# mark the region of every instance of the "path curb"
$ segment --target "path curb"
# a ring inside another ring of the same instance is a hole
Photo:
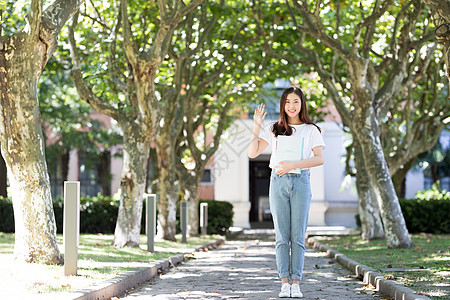
[[[70,299],[83,300],[90,300],[111,299],[112,297],[122,295],[128,290],[150,279],[155,277],[171,267],[176,265],[184,260],[190,253],[202,251],[204,248],[211,250],[218,247],[224,243],[224,239],[217,239],[215,241],[196,247],[191,251],[185,253],[181,253],[168,258],[163,258],[155,261],[149,264],[145,267],[141,267],[121,273],[115,277],[92,286],[75,292],[70,294]]]
[[[420,300],[431,299],[423,295],[419,295],[413,290],[404,286],[393,280],[385,279],[383,275],[374,269],[359,263],[351,259],[331,248],[322,244],[313,237],[311,237],[306,241],[315,248],[319,250],[327,253],[327,256],[332,258],[351,271],[365,283],[373,285],[380,292],[394,298],[396,300]]]

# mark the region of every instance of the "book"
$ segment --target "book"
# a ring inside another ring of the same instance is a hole
[[[303,160],[304,137],[291,136],[285,136],[279,135],[277,138],[276,155],[277,159],[276,166],[282,161],[298,161]],[[292,169],[289,173],[301,174],[301,168],[295,168],[297,169]]]

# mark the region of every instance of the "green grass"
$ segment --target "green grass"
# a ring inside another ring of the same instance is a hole
[[[412,289],[418,292],[428,296],[432,299],[450,299],[450,235],[414,234],[411,237],[416,246],[411,248],[401,249],[388,249],[384,240],[364,241],[358,236],[334,237],[321,240],[321,242],[350,258],[360,263],[376,269],[381,269],[382,275],[393,275],[395,280]],[[403,268],[407,270],[403,272],[390,272],[389,268]]]
[[[77,276],[64,276],[64,266],[55,266],[40,264],[29,264],[21,267],[26,269],[20,273],[15,271],[16,265],[12,260],[12,255],[14,248],[14,235],[0,232],[0,257],[6,258],[8,263],[1,267],[7,269],[8,267],[11,274],[17,273],[18,279],[23,280],[27,291],[34,294],[72,292],[114,277],[118,274],[139,267],[145,266],[152,262],[161,258],[167,258],[178,253],[184,253],[198,246],[220,238],[220,236],[213,236],[191,237],[187,239],[187,243],[164,241],[155,241],[155,253],[150,253],[146,251],[146,246],[147,240],[145,234],[140,237],[141,248],[126,247],[122,248],[116,248],[112,246],[113,235],[80,234],[80,242],[78,250],[78,269]],[[60,251],[64,253],[62,235],[57,236]],[[7,275],[6,278],[0,278],[2,281],[8,280]],[[177,236],[177,240],[181,240],[181,236]],[[15,280],[13,275],[10,280]],[[38,274],[33,276],[33,272]]]

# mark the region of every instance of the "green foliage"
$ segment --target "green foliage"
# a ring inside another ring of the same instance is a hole
[[[0,232],[14,232],[14,216],[12,202],[10,198],[5,198],[1,196],[0,197]]]
[[[418,199],[413,199],[409,200],[405,199],[399,199],[406,225],[410,233],[420,232],[435,233],[450,233],[450,220],[448,217],[448,213],[450,210],[450,200],[434,200],[434,199],[426,201]]]
[[[200,200],[199,203],[208,203],[208,217],[207,234],[216,234],[225,235],[229,230],[232,225],[233,221],[233,205],[230,203],[225,201],[207,200]]]
[[[114,232],[117,216],[119,203],[110,197],[100,195],[92,197],[86,196],[80,198],[80,232],[85,233],[112,233]],[[57,233],[63,233],[63,199],[59,198],[54,200],[54,205],[55,217],[57,225]]]
[[[426,190],[418,191],[415,196],[416,199],[420,200],[424,200],[428,201],[433,200],[450,200],[450,192],[440,188],[440,184],[439,181],[435,183],[434,183],[430,189]]]

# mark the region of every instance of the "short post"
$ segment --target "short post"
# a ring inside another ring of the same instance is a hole
[[[63,228],[63,236],[65,253],[64,258],[64,272],[65,276],[73,275],[77,275],[77,269],[78,249],[79,241],[80,219],[80,181],[64,181],[64,205]]]
[[[146,222],[147,244],[147,251],[153,253],[154,251],[154,239],[156,232],[156,194],[150,194],[146,195]]]
[[[202,235],[206,235],[207,234],[208,216],[208,204],[206,203],[201,203],[200,206],[200,219],[201,233]]]
[[[187,201],[181,201],[180,214],[180,219],[182,238],[182,243],[186,243],[187,241],[186,237],[187,233]]]

